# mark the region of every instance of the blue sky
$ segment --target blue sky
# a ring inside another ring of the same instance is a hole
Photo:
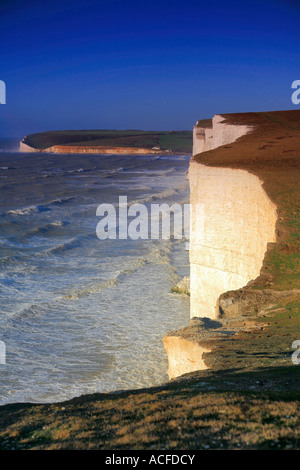
[[[47,130],[66,129],[145,129],[150,130],[191,129],[196,120],[212,116],[217,113],[257,111],[297,108],[291,101],[291,83],[300,77],[299,63],[300,37],[300,2],[295,0],[285,1],[278,0],[176,1],[165,0],[145,2],[133,0],[62,0],[42,1],[2,0],[0,4],[0,79],[5,81],[7,89],[7,105],[0,105],[0,137],[21,137],[26,134]]]

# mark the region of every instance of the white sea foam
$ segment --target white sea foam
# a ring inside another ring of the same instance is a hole
[[[37,205],[32,205],[21,208],[13,209],[4,212],[4,215],[16,215],[23,216],[30,215],[34,213],[45,212],[45,211],[49,211],[53,208],[50,206],[55,206],[70,202],[75,200],[79,197],[77,196],[69,196],[69,197],[53,199],[43,204]]]
[[[95,231],[97,223],[96,209],[100,202],[114,203],[117,199],[116,188],[125,185],[129,205],[138,202],[150,203],[154,202],[171,204],[186,197],[185,166],[175,162],[153,164],[153,159],[115,158],[90,156],[91,163],[70,159],[70,167],[62,163],[61,156],[34,155],[16,156],[16,163],[10,163],[19,168],[18,158],[22,158],[30,177],[36,177],[32,190],[25,185],[24,174],[16,173],[20,190],[24,189],[24,207],[18,194],[2,215],[4,245],[1,245],[1,264],[0,293],[1,306],[0,327],[8,339],[8,357],[9,367],[0,375],[1,403],[21,401],[46,402],[65,400],[86,393],[100,392],[157,385],[167,380],[167,360],[161,340],[165,332],[185,325],[189,318],[188,301],[171,293],[171,289],[178,281],[179,275],[172,263],[174,246],[180,253],[184,246],[183,240],[98,240]],[[51,172],[51,185],[44,180],[45,172]],[[183,252],[183,257],[187,263],[187,255]],[[106,181],[101,176],[110,176]]]
[[[7,211],[6,214],[9,215],[19,215],[23,216],[24,215],[29,215],[33,213],[37,213],[39,212],[39,208],[37,206],[33,205],[20,209],[16,209]]]

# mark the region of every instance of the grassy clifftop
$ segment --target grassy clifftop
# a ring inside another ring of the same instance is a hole
[[[158,146],[162,151],[169,150],[173,152],[191,153],[192,149],[192,131],[152,131],[130,130],[82,130],[78,131],[68,130],[66,131],[51,131],[33,134],[25,137],[24,143],[36,149],[45,149],[57,145],[93,147],[101,146],[112,147],[134,147],[151,149]]]

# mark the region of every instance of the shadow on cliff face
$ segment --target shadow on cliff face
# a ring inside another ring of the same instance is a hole
[[[211,319],[206,317],[201,317],[203,318],[194,318],[190,321],[194,321],[198,323],[200,327],[200,325],[206,330],[214,329],[219,328],[223,326],[221,322],[217,321]]]

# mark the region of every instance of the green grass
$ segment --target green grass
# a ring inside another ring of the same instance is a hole
[[[192,131],[152,131],[130,130],[84,130],[72,131],[68,130],[66,131],[50,131],[42,133],[32,134],[26,137],[24,142],[31,147],[39,149],[45,149],[55,145],[103,146],[132,147],[148,148],[159,147],[163,150],[168,150],[175,152],[192,153]]]

